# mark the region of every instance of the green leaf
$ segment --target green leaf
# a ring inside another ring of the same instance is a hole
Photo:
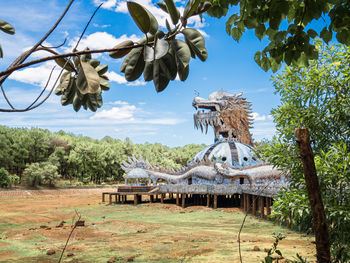
[[[15,32],[15,30],[13,26],[5,21],[0,19],[0,30],[1,30],[6,33],[9,34],[13,35]]]
[[[171,43],[172,48],[175,52],[175,58],[177,69],[177,71],[179,75],[180,80],[183,81],[188,77],[189,69],[189,64],[191,56],[191,51],[188,45],[184,42],[176,39],[177,40],[172,40]]]
[[[257,64],[260,65],[261,59],[261,52],[259,51],[257,51],[254,56],[254,59]]]
[[[108,65],[100,65],[95,68],[98,74],[98,75],[102,75],[106,73],[108,70]]]
[[[155,44],[155,46],[154,55],[155,59],[159,59],[166,55],[168,51],[169,47],[169,45],[168,41],[162,39],[158,39]]]
[[[276,253],[280,256],[282,256],[282,254],[280,250],[275,250]]]
[[[328,31],[327,28],[328,27],[324,27],[320,33],[320,37],[328,44],[330,40],[331,42],[332,36],[332,31]]]
[[[163,91],[167,86],[170,80],[166,75],[166,74],[163,70],[160,64],[160,60],[155,60],[153,63],[153,80],[156,91],[159,92]]]
[[[183,17],[185,19],[189,18],[195,11],[196,10],[198,6],[201,1],[202,0],[189,0],[184,10]]]
[[[259,39],[260,40],[265,36],[266,28],[264,24],[259,24],[255,29],[255,34]]]
[[[307,32],[307,34],[312,38],[316,38],[314,37],[318,36],[318,34],[315,30],[311,29],[310,28]]]
[[[78,90],[83,94],[95,93],[99,88],[100,86],[100,78],[98,73],[96,69],[92,67],[89,63],[81,61],[77,76],[76,82]]]
[[[336,37],[339,42],[346,45],[350,45],[350,31],[346,29],[339,31],[338,33],[337,31]]]
[[[149,81],[153,80],[153,61],[151,62],[147,62],[146,61],[144,70],[143,74],[144,78],[145,81]]]
[[[238,42],[242,35],[241,29],[240,31],[237,27],[234,27],[233,29],[232,27],[231,34],[234,40],[236,40]]]
[[[182,31],[182,32],[184,35],[187,42],[193,50],[195,53],[200,59],[200,60],[204,61],[206,60],[208,56],[207,51],[205,47],[205,41],[202,35],[196,30],[191,28],[187,28]]]
[[[79,111],[82,105],[82,102],[77,93],[76,94],[74,97],[73,102],[73,109],[77,112]]]
[[[109,56],[116,59],[121,58],[128,54],[132,49],[133,48],[127,48],[129,49],[125,49],[113,51],[109,53]],[[126,40],[113,47],[114,48],[124,48],[135,45],[134,44],[134,42],[130,40]]]
[[[102,90],[109,90],[110,88],[110,84],[107,79],[102,76],[100,78],[100,86]]]
[[[88,61],[89,64],[95,68],[100,65],[100,61],[96,59],[92,59]]]
[[[187,78],[189,74],[189,65],[187,65],[184,69],[180,71],[179,69],[178,74],[181,81],[185,81]]]
[[[164,2],[160,2],[156,4],[160,7],[160,10],[161,8],[164,12],[169,13],[167,7],[167,6]]]
[[[157,32],[158,28],[158,23],[154,16],[145,8],[141,5],[137,3],[128,1],[127,4],[128,10],[134,21],[141,31],[146,34],[146,33],[151,32],[149,33],[154,34]]]
[[[153,47],[149,46],[146,45],[144,48],[144,61],[146,62],[150,62],[154,60],[154,51]]]
[[[226,22],[226,31],[228,35],[231,35],[231,29],[233,25],[235,22],[239,17],[237,14],[233,14]]]
[[[167,7],[167,9],[170,15],[172,21],[175,26],[178,22],[180,17],[180,13],[178,9],[177,9],[173,0],[165,0],[165,3]]]
[[[197,8],[191,16],[201,15],[203,13],[209,10],[212,6],[213,5],[209,2],[200,2]]]
[[[66,69],[66,70],[71,72],[76,71],[74,66],[73,62],[66,58],[62,58],[64,57],[55,59],[55,62],[62,68]]]
[[[132,49],[134,50],[128,54],[126,58],[127,59],[127,63],[125,67],[125,77],[127,81],[133,81],[139,78],[141,75],[144,69],[145,63],[143,56],[143,47],[139,47],[139,48]]]

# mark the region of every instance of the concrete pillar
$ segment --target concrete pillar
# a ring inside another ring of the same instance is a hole
[[[252,196],[252,213],[255,217],[256,215],[256,208],[257,200],[257,196],[253,195]]]
[[[259,208],[260,216],[263,220],[264,216],[264,198],[263,196],[259,196]]]
[[[134,205],[137,205],[138,203],[138,196],[136,193],[134,196]]]
[[[272,198],[268,197],[266,199],[267,215],[267,220],[271,220],[272,219],[268,216],[271,215],[271,208],[272,202]]]

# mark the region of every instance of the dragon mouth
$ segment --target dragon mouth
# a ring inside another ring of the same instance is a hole
[[[203,133],[204,128],[205,129],[206,134],[208,130],[208,126],[212,126],[214,128],[217,124],[219,121],[219,115],[220,113],[216,111],[205,112],[203,109],[202,111],[198,111],[198,112],[194,114],[194,124],[195,128],[199,129],[200,128]]]

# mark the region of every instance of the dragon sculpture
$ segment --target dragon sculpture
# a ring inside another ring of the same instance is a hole
[[[210,110],[209,112],[205,112],[205,110],[199,110],[194,116],[194,124],[197,129],[200,127],[203,133],[204,127],[207,134],[209,124],[214,128],[215,138],[217,140],[221,137],[231,139],[235,139],[240,142],[248,145],[253,146],[252,136],[249,131],[252,124],[251,107],[251,103],[242,98],[242,93],[231,95],[220,90],[209,95],[208,100],[197,96],[193,100],[192,104],[198,111],[198,108]]]
[[[215,143],[208,146],[199,152],[187,166],[180,169],[165,169],[152,165],[141,157],[138,159],[134,156],[128,158],[128,161],[123,161],[122,169],[126,172],[125,183],[127,184],[129,179],[136,179],[136,182],[148,180],[148,184],[153,183],[155,186],[160,180],[172,184],[218,184],[245,183],[254,184],[274,181],[278,182],[281,178],[281,172],[270,165],[256,159],[251,150],[253,143],[252,137],[249,131],[251,127],[252,118],[251,113],[251,104],[246,99],[241,97],[242,93],[235,95],[231,95],[221,91],[216,91],[210,95],[208,99],[201,98],[197,96],[194,99],[192,105],[199,111],[194,114],[194,122],[196,128],[200,127],[202,131],[210,126],[214,129],[215,137]],[[207,112],[203,110],[207,109],[211,110]]]

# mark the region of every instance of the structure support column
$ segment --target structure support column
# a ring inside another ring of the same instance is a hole
[[[253,195],[252,196],[252,213],[255,217],[256,215],[256,208],[257,200],[257,196]]]
[[[216,209],[217,209],[217,205],[218,201],[217,203],[218,199],[218,196],[216,195],[214,195],[214,203],[213,208]]]
[[[181,194],[177,193],[176,194],[176,205],[179,206],[179,195]]]
[[[267,220],[271,220],[269,216],[271,215],[271,208],[272,202],[272,198],[268,197],[266,199],[267,215]]]
[[[134,194],[134,205],[137,205],[138,203],[138,195],[136,194]]]
[[[185,204],[186,194],[182,194],[182,208],[185,208]]]
[[[207,201],[206,206],[209,207],[210,207],[210,194],[207,194]]]
[[[259,196],[259,207],[260,217],[263,218],[264,218],[264,198],[263,196]]]

